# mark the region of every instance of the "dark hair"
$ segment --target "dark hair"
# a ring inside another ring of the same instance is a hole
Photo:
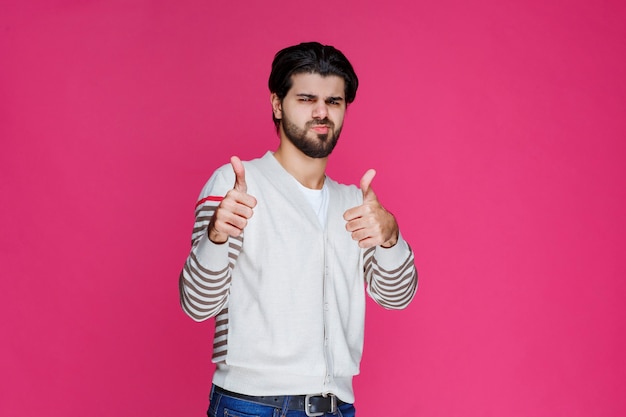
[[[346,105],[354,101],[358,85],[358,79],[351,64],[342,52],[331,46],[321,44],[317,42],[310,42],[288,47],[281,50],[275,55],[268,83],[270,92],[276,94],[281,101],[286,96],[292,85],[291,76],[300,73],[316,73],[323,76],[334,75],[342,77],[345,83],[345,99]],[[274,122],[278,129],[280,121],[273,116]]]

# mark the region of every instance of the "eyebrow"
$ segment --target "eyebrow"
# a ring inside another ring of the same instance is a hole
[[[311,99],[316,99],[319,97],[317,96],[312,94],[308,94],[303,93],[299,94],[296,94],[297,97],[301,97]],[[332,96],[327,98],[326,99],[326,100],[341,101],[345,100],[340,96]]]

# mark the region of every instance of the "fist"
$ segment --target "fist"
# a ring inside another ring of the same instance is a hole
[[[239,157],[233,156],[230,162],[235,175],[235,183],[233,188],[229,190],[218,206],[208,226],[208,236],[211,241],[218,244],[225,243],[229,236],[236,237],[240,236],[253,214],[253,209],[257,203],[256,199],[247,193],[247,186],[245,178],[245,169]]]
[[[371,182],[376,174],[376,170],[370,169],[365,173],[360,182],[360,187],[363,194],[363,203],[359,206],[347,210],[344,214],[344,220],[346,220],[346,230],[351,233],[352,239],[356,241],[361,248],[370,248],[378,245],[389,248],[395,245],[397,241],[399,232],[397,223],[394,216],[381,205],[371,186]]]

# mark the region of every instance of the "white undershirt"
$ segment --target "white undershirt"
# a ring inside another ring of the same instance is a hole
[[[303,194],[317,216],[321,226],[325,228],[327,217],[328,206],[329,200],[329,194],[328,189],[325,181],[323,186],[321,190],[312,189],[305,187],[301,183],[294,179],[303,193]]]

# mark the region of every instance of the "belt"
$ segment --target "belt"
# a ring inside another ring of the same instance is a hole
[[[282,408],[286,399],[288,399],[287,406],[288,410],[292,410],[305,411],[307,416],[321,416],[327,413],[336,413],[337,407],[346,403],[337,398],[334,394],[326,394],[282,396],[252,396],[229,391],[217,386],[213,386],[216,393],[259,404],[271,406],[277,408]]]

